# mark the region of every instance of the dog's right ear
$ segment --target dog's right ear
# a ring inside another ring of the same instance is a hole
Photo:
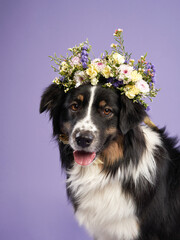
[[[63,90],[59,88],[59,86],[55,84],[52,84],[48,87],[47,87],[42,95],[40,105],[40,110],[39,108],[40,113],[44,112],[45,111],[50,111],[50,117],[52,117],[52,114],[53,110],[56,106],[62,97],[64,93],[64,91]]]

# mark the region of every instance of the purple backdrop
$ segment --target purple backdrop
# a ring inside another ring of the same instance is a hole
[[[51,68],[48,56],[57,53],[66,54],[67,48],[79,43],[88,38],[93,47],[93,52],[98,57],[103,50],[108,49],[113,40],[113,33],[116,28],[123,28],[126,48],[136,59],[148,51],[148,58],[155,64],[157,72],[157,85],[161,90],[151,107],[150,115],[155,123],[160,126],[167,125],[171,135],[180,135],[179,112],[180,95],[179,97],[180,81],[179,75],[180,65],[180,33],[179,29],[180,19],[180,0],[164,1],[150,1],[138,0],[134,1],[108,0],[93,0],[89,1],[81,0],[74,1],[62,0],[33,0],[29,1],[21,0],[8,0],[0,2],[0,36],[1,42],[0,101],[1,105],[0,124],[1,128],[0,161],[0,240],[7,240],[70,240],[74,239],[86,240],[91,239],[83,228],[79,227],[74,218],[72,207],[67,201],[65,190],[65,179],[61,172],[58,149],[51,137],[51,124],[48,120],[48,115],[38,115],[40,96],[44,88],[50,84],[55,75]]]

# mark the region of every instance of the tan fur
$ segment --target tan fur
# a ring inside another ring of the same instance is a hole
[[[144,119],[144,123],[148,126],[152,128],[154,128],[159,129],[157,127],[151,120],[147,115]]]
[[[107,103],[103,100],[99,102],[99,106],[102,107],[104,107],[106,104]]]
[[[123,137],[120,135],[119,135],[116,140],[112,141],[108,147],[101,153],[101,155],[100,159],[108,165],[111,165],[120,159],[124,158],[123,157]]]
[[[106,129],[106,131],[105,131],[107,135],[111,135],[116,133],[117,132],[117,128],[112,128],[114,127]]]
[[[59,141],[63,142],[64,144],[68,144],[69,143],[69,139],[68,139],[67,135],[63,134],[60,134],[59,137]]]
[[[81,95],[78,95],[77,99],[79,99],[82,103],[84,99],[84,96],[80,94]]]
[[[61,131],[65,137],[66,134],[66,138],[68,138],[68,134],[70,130],[71,126],[70,122],[64,122],[62,128],[61,126]]]

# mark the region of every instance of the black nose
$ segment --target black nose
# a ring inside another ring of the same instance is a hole
[[[94,138],[94,136],[89,132],[84,132],[82,133],[77,133],[76,135],[76,139],[77,145],[83,148],[89,147],[91,144]]]

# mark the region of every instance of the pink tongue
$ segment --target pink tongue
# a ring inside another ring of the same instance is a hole
[[[74,159],[77,164],[84,166],[86,166],[92,163],[96,155],[96,154],[94,151],[93,153],[81,151],[75,151],[73,152],[74,156]]]

